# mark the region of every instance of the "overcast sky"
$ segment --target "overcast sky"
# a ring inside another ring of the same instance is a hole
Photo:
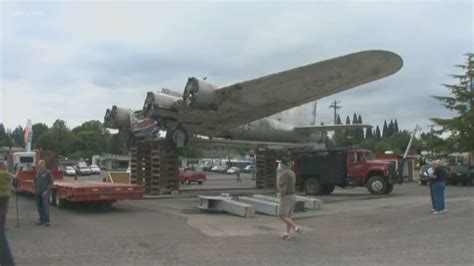
[[[318,100],[317,122],[331,123],[334,115],[329,107],[331,101],[338,100],[343,108],[338,110],[344,123],[346,115],[361,114],[364,123],[382,126],[384,120],[397,119],[401,129],[411,130],[419,123],[426,131],[431,117],[449,117],[454,116],[430,95],[448,95],[448,90],[439,84],[455,82],[447,75],[461,72],[452,65],[463,63],[465,52],[473,52],[473,19],[474,7],[472,1],[340,1],[233,3],[196,2],[180,3],[156,2],[133,2],[112,3],[101,1],[71,3],[57,2],[33,3],[1,3],[1,66],[0,121],[10,128],[20,125],[25,126],[27,119],[51,125],[57,118],[64,119],[71,128],[89,120],[103,121],[105,110],[113,105],[141,109],[147,92],[167,88],[182,92],[188,77],[208,77],[208,81],[220,85],[224,85],[363,50],[382,49],[398,53],[404,60],[404,67],[396,75]],[[311,118],[312,106],[290,112],[286,118],[297,124],[307,123]]]

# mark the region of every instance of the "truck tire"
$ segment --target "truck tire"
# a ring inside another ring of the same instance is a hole
[[[197,181],[199,185],[202,185],[204,183],[202,182],[204,181],[200,180],[198,181]]]
[[[370,178],[367,183],[367,187],[369,192],[374,195],[383,195],[387,188],[387,184],[384,178],[383,178],[379,176],[374,176]]]
[[[331,194],[334,190],[335,189],[335,185],[331,185],[325,184],[327,185],[321,185],[321,195],[327,195]]]
[[[393,184],[389,184],[389,186],[388,184],[384,193],[385,194],[390,194],[392,191],[394,187],[394,186]]]
[[[322,188],[319,180],[315,178],[308,178],[304,183],[304,189],[307,195],[319,195],[321,192],[321,188]]]

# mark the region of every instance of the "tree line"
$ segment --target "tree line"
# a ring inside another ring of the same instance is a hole
[[[32,143],[32,149],[52,150],[61,155],[71,158],[91,158],[93,155],[106,153],[117,154],[128,154],[128,150],[127,146],[129,135],[125,132],[121,131],[115,134],[110,133],[101,122],[94,120],[88,121],[72,129],[69,128],[64,120],[57,119],[50,128],[45,123],[37,123],[32,125],[33,134]],[[25,147],[24,130],[20,125],[12,130],[6,130],[2,123],[0,125],[0,146],[7,147]]]

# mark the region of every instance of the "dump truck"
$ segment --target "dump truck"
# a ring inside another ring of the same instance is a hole
[[[392,163],[382,161],[374,160],[372,151],[363,149],[337,148],[324,150],[314,151],[293,152],[292,155],[294,164],[293,168],[296,174],[297,178],[296,182],[300,189],[310,195],[327,195],[333,192],[336,186],[344,188],[357,187],[366,187],[371,194],[376,195],[388,194],[393,190],[394,184],[402,183],[403,179],[396,171],[396,166]]]

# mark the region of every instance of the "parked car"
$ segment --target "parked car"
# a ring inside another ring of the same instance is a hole
[[[75,176],[76,174],[76,172],[72,166],[67,166],[65,169],[64,173],[66,174],[64,175],[71,176]]]
[[[91,171],[89,167],[82,165],[81,166],[77,166],[76,169],[76,173],[79,175],[91,175]]]
[[[228,174],[236,174],[240,172],[241,171],[240,168],[236,167],[231,167],[227,169],[226,172]]]
[[[181,184],[187,183],[188,184],[194,183],[203,184],[204,181],[206,180],[207,176],[204,172],[198,171],[184,171],[179,174],[179,180]]]
[[[247,173],[254,173],[256,172],[256,168],[255,165],[247,165],[243,170],[242,168],[242,172]]]
[[[90,168],[89,166],[91,174],[100,174],[101,172],[100,168],[96,165],[90,165]]]
[[[460,184],[465,185],[471,185],[472,181],[471,180],[472,177],[468,165],[452,165],[453,166],[450,166],[449,176],[448,174],[447,182],[451,184],[452,185]]]
[[[429,177],[426,175],[427,171],[431,166],[432,165],[424,165],[420,167],[419,180],[419,184],[422,185],[427,185],[429,181]]]
[[[213,165],[201,165],[202,172],[203,171],[211,171],[211,170],[213,167]]]
[[[219,166],[215,166],[210,170],[213,171],[223,173],[225,173],[228,168],[227,166],[221,165]]]

